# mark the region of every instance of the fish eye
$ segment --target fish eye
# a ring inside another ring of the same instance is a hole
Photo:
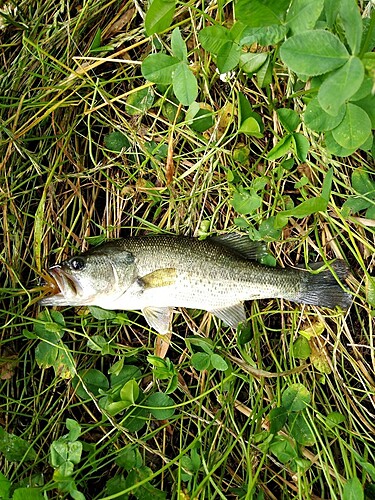
[[[75,257],[70,260],[70,265],[73,270],[78,271],[82,270],[85,266],[85,261],[83,258],[79,257]]]

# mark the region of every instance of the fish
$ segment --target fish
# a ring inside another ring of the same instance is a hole
[[[246,321],[244,302],[249,300],[282,298],[292,302],[330,308],[338,306],[346,310],[352,302],[351,295],[345,291],[341,283],[347,275],[347,267],[340,259],[329,268],[317,273],[298,268],[269,267],[257,262],[267,252],[263,243],[251,241],[248,236],[236,232],[203,239],[174,235],[160,235],[138,236],[109,240],[83,253],[72,257],[49,268],[48,273],[55,283],[51,295],[40,299],[41,306],[95,306],[111,310],[141,310],[149,326],[161,334],[170,333],[174,309],[179,307],[204,310],[210,312],[230,327],[235,328]]]

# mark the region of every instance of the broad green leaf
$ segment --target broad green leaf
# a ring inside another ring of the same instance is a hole
[[[61,348],[59,350],[58,355],[56,361],[53,366],[56,376],[65,379],[69,379],[73,378],[76,374],[76,367],[74,359],[70,352],[67,349],[63,343]]]
[[[258,27],[247,27],[243,32],[240,41],[240,46],[247,45],[252,45],[253,43],[257,43],[262,46],[275,45],[284,39],[287,33],[287,27],[284,25],[270,25],[272,26]]]
[[[364,68],[360,59],[356,57],[352,56],[343,66],[332,73],[322,84],[318,93],[318,100],[320,105],[326,113],[335,116],[337,116],[342,108],[343,104],[351,98],[360,87],[364,78]]]
[[[342,121],[336,128],[332,130],[332,136],[339,145],[347,149],[359,148],[367,139],[371,132],[371,121],[367,113],[363,109],[356,105],[349,102],[346,106],[346,112]]]
[[[351,53],[355,55],[359,53],[362,37],[363,27],[361,14],[356,0],[340,0],[339,5],[339,16],[344,28],[346,38],[349,45],[351,49]]]
[[[287,154],[290,150],[292,142],[292,135],[288,134],[281,139],[271,150],[267,155],[267,157],[266,157],[269,161],[273,161]]]
[[[145,21],[145,31],[148,36],[161,32],[167,29],[170,25],[173,19],[176,7],[176,0],[153,0],[146,14]]]
[[[355,458],[356,461],[360,464],[363,469],[370,477],[373,483],[375,483],[375,466],[371,463],[368,462],[360,455],[354,450],[352,450],[352,453]]]
[[[369,135],[367,139],[360,147],[360,149],[362,149],[364,151],[370,152],[373,147],[375,151],[375,148],[374,137],[373,133]],[[374,157],[374,151],[372,151],[372,157]]]
[[[237,43],[232,41],[229,41],[222,45],[217,55],[217,66],[220,73],[223,74],[228,72],[235,68],[238,64],[240,59],[241,51],[241,47]]]
[[[121,493],[122,491],[127,489],[128,484],[123,475],[118,473],[106,481],[105,492],[106,496],[113,497],[117,500],[128,500],[129,496],[128,494],[120,495],[116,495]]]
[[[282,397],[282,406],[291,412],[301,411],[307,407],[311,400],[311,396],[308,390],[302,383],[296,383],[291,385],[283,392]]]
[[[304,359],[302,360],[308,359],[311,353],[311,349],[309,345],[309,341],[304,337],[303,336],[299,336],[293,344],[293,352],[294,356],[298,359]]]
[[[187,346],[191,352],[194,352],[192,348],[192,346],[196,346],[201,349],[206,353],[210,355],[211,355],[213,351],[212,352],[213,343],[211,339],[207,338],[203,339],[204,338],[193,337],[189,337],[185,339],[185,341]]]
[[[194,353],[191,358],[191,363],[194,368],[199,371],[202,371],[207,370],[211,367],[210,355],[204,352],[197,352],[199,353]]]
[[[286,464],[294,459],[298,456],[296,451],[290,440],[287,437],[276,435],[273,440],[269,446],[269,451],[274,454],[281,463]]]
[[[141,454],[136,446],[126,446],[118,455],[115,461],[116,465],[128,471],[132,469],[141,467],[143,462]]]
[[[223,45],[232,40],[231,34],[229,30],[222,26],[216,25],[207,27],[200,31],[198,35],[198,39],[204,49],[214,54],[218,54]]]
[[[233,25],[231,26],[230,31],[230,36],[232,40],[240,44],[241,45],[240,41],[243,33],[246,28],[245,24],[239,21],[235,21]]]
[[[94,335],[89,338],[87,345],[90,349],[101,352],[110,350],[108,341],[102,336],[100,335]]]
[[[6,432],[1,426],[0,428],[0,451],[4,456],[4,458],[10,462],[34,461],[36,457],[36,454],[34,450],[28,442],[22,438],[14,434]]]
[[[57,359],[59,350],[56,346],[44,341],[40,341],[35,350],[35,358],[37,363],[40,368],[48,368],[52,367],[55,363]]]
[[[90,369],[86,371],[82,371],[78,373],[79,376],[74,377],[73,382],[73,386],[75,389],[78,396],[82,399],[89,399],[90,397],[87,391],[91,393],[95,396],[99,395],[101,391],[107,391],[109,387],[109,383],[107,377],[100,371],[96,369]]]
[[[365,98],[355,102],[355,104],[363,109],[368,115],[371,121],[371,125],[372,129],[375,129],[375,94],[373,95],[369,95]]]
[[[116,312],[112,311],[113,310],[108,310],[95,306],[89,306],[89,309],[92,315],[95,319],[102,320],[107,320],[114,319],[116,316]]]
[[[349,216],[347,215],[355,214],[363,210],[368,209],[371,205],[371,201],[367,200],[366,199],[359,196],[351,196],[346,200],[342,206],[341,211],[342,215],[345,217]]]
[[[349,479],[348,479],[343,488],[342,500],[364,500],[364,490],[360,481],[357,477],[353,477]]]
[[[15,489],[12,498],[12,500],[43,500],[46,498],[45,497],[39,488],[21,487],[23,488],[19,488]],[[7,498],[5,497],[0,497],[3,498]]]
[[[198,102],[194,101],[189,107],[186,112],[185,117],[187,122],[190,123],[194,118],[197,114],[201,108],[200,104]]]
[[[78,423],[78,422],[72,419],[68,418],[66,420],[66,426],[69,432],[67,439],[72,442],[77,440],[81,433],[81,427]]]
[[[280,229],[275,227],[275,222],[276,218],[275,216],[271,216],[266,219],[262,220],[262,221],[259,227],[259,232],[261,236],[262,239],[266,241],[274,241],[279,239],[281,235],[281,233]]]
[[[181,63],[178,58],[174,57],[161,53],[157,53],[155,54],[151,54],[144,59],[141,66],[141,71],[144,78],[151,82],[159,84],[166,85],[171,84],[173,80],[173,74],[177,68]]]
[[[269,86],[272,82],[273,62],[272,62],[270,57],[267,57],[266,61],[261,67],[256,74],[257,80],[259,87],[264,88]]]
[[[80,462],[83,448],[82,443],[79,441],[70,442],[65,438],[61,438],[52,442],[50,450],[50,457],[51,465],[55,468],[59,468],[65,464],[69,462],[72,464],[77,464]]]
[[[281,24],[285,16],[291,0],[279,0],[276,2],[273,0],[238,0],[235,6],[236,19],[250,27],[260,27]]]
[[[86,498],[84,494],[79,491],[75,489],[71,489],[70,488],[69,493],[73,500],[86,500]],[[75,487],[74,485],[73,487]]]
[[[237,341],[239,346],[244,346],[244,345],[252,340],[254,336],[253,330],[249,324],[240,324],[237,329],[238,338]]]
[[[329,359],[327,359],[326,353],[322,350],[318,349],[314,347],[314,344],[312,344],[312,351],[310,357],[310,361],[315,368],[321,373],[323,374],[327,374],[331,373],[332,369],[330,364]]]
[[[210,358],[211,363],[213,368],[219,371],[224,371],[228,369],[228,365],[227,363],[220,355],[216,354],[212,354]]]
[[[121,400],[127,402],[131,404],[134,404],[138,398],[139,394],[139,387],[136,381],[134,379],[126,382],[122,388],[121,387],[120,396]]]
[[[70,488],[73,486],[72,483],[72,479],[71,477],[74,471],[74,465],[72,462],[65,460],[61,465],[57,467],[53,474],[53,480],[56,482],[63,482],[64,480],[65,485],[64,483],[65,488]]]
[[[126,102],[125,109],[128,114],[132,116],[135,115],[143,114],[153,106],[154,100],[154,93],[152,88],[144,88],[132,93],[127,97]]]
[[[365,214],[365,218],[373,220],[375,220],[375,202],[372,202],[371,206],[368,207]]]
[[[278,215],[275,216],[275,220],[274,224],[275,228],[280,230],[283,228],[287,225],[289,220],[289,216],[288,212],[283,211],[276,214]]]
[[[252,53],[248,52],[246,53],[241,53],[240,56],[239,65],[242,71],[252,75],[254,73],[259,70],[259,69],[266,61],[269,54],[268,52]]]
[[[105,404],[101,405],[111,416],[114,416],[123,411],[129,408],[133,404],[129,401],[125,400],[120,400],[122,401],[106,402]]]
[[[359,193],[368,197],[368,198],[375,199],[375,181],[371,179],[367,171],[362,168],[357,168],[352,174],[351,179],[352,185],[355,190]]]
[[[320,30],[312,30],[297,34],[291,37],[284,42],[280,49],[280,56],[283,61],[290,69],[296,73],[311,76],[321,75],[340,67],[348,60],[349,55],[345,47],[339,39],[334,35],[327,31],[319,29]]]
[[[312,446],[315,442],[315,437],[309,425],[305,412],[298,412],[290,415],[288,419],[288,425],[290,429],[290,435],[294,438],[296,442],[303,446]]]
[[[327,201],[321,197],[317,197],[315,198],[311,198],[306,200],[289,211],[292,216],[298,218],[303,218],[318,212],[320,211],[324,212],[327,208]]]
[[[111,374],[110,381],[111,389],[116,387],[120,388],[128,381],[133,379],[138,380],[142,377],[142,374],[138,367],[134,365],[125,365],[119,373],[115,374],[115,373]]]
[[[101,34],[102,32],[100,28],[98,28],[96,32],[93,40],[89,50],[91,51],[89,52],[95,51],[95,49],[98,49],[101,45]]]
[[[8,480],[4,474],[0,472],[0,498],[5,500],[9,498],[9,494],[12,484],[10,480]],[[24,496],[22,500],[24,500],[25,497]]]
[[[247,117],[241,125],[238,131],[239,133],[243,133],[251,136],[259,138],[263,137],[259,123],[254,117]]]
[[[145,424],[150,421],[148,409],[140,407],[136,407],[131,409],[132,410],[127,412],[123,418],[122,423],[126,429],[130,432],[137,432],[143,428]]]
[[[253,111],[250,103],[246,96],[241,92],[238,92],[238,116],[239,124],[242,124],[246,119],[252,115]]]
[[[324,0],[293,0],[286,16],[286,24],[291,29],[293,34],[294,34],[313,29],[324,7]]]
[[[325,2],[324,11],[327,22],[329,28],[332,28],[337,18],[340,4],[341,3],[336,0],[325,0]]]
[[[273,434],[277,434],[284,426],[286,422],[289,413],[283,406],[272,409],[269,415],[270,425],[270,433]]]
[[[346,157],[351,155],[355,152],[357,148],[350,148],[352,149],[342,147],[342,146],[337,143],[333,136],[332,131],[327,131],[325,134],[325,138],[326,148],[329,153],[336,156],[342,157]]]
[[[310,144],[308,140],[303,134],[299,133],[293,133],[292,136],[292,144],[293,144],[296,155],[300,161],[304,162],[307,158],[307,154],[310,147]]]
[[[154,355],[148,355],[147,358],[148,362],[153,365],[153,372],[156,377],[160,379],[165,379],[169,377],[174,374],[175,370],[173,363],[168,358],[164,359]]]
[[[339,109],[337,115],[335,116],[329,114],[324,111],[319,103],[317,95],[308,103],[304,113],[304,119],[306,126],[315,131],[319,132],[331,130],[338,126],[342,120],[345,114],[346,108],[344,105]]]
[[[235,210],[239,213],[243,215],[250,214],[254,212],[261,207],[262,203],[262,198],[255,193],[251,193],[247,190],[241,189],[233,195],[232,205]]]
[[[192,104],[196,100],[198,93],[198,88],[197,81],[192,71],[188,68],[187,64],[180,62],[176,67],[173,76],[173,88],[175,95],[181,104],[188,106]]]
[[[296,129],[301,122],[300,117],[298,113],[292,109],[286,108],[281,108],[277,110],[277,115],[280,121],[286,130],[291,133],[292,132]]]
[[[330,412],[326,417],[326,424],[327,428],[331,429],[343,423],[346,419],[344,415],[338,412]]]
[[[192,122],[189,127],[198,132],[203,132],[207,130],[213,126],[215,121],[214,116],[211,110],[203,108],[200,108],[194,117]]]
[[[172,33],[171,38],[171,44],[172,54],[181,61],[183,62],[187,62],[187,50],[186,45],[183,39],[182,38],[181,33],[179,28],[175,28]]]
[[[326,172],[326,173],[324,178],[322,187],[321,196],[327,203],[328,204],[330,197],[334,171],[332,167]]]
[[[370,74],[374,72],[375,68],[375,52],[366,52],[362,58],[361,59],[367,72]],[[373,45],[375,45],[375,30],[373,30],[373,36],[374,40]]]
[[[156,392],[148,397],[145,403],[151,413],[156,419],[161,420],[165,420],[170,418],[175,412],[175,408],[173,408],[174,403],[173,399],[169,396],[165,394],[160,392]]]
[[[350,99],[351,102],[358,101],[362,100],[371,95],[373,84],[372,78],[368,77],[370,76],[365,75],[362,83],[360,87]]]
[[[36,333],[38,337],[49,342],[56,344],[61,337],[62,337],[62,333],[65,326],[65,321],[63,316],[60,312],[56,311],[44,310],[39,314],[37,319],[38,321],[33,324],[33,329],[34,333]],[[51,326],[53,322],[59,326]]]

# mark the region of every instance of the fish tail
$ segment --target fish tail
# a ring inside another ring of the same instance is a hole
[[[302,285],[301,290],[296,302],[323,307],[332,308],[338,306],[345,310],[352,304],[352,296],[343,289],[338,282],[344,280],[348,274],[348,269],[343,261],[337,261],[331,266],[334,273],[328,270],[316,274],[310,273],[306,273],[302,281]],[[313,267],[321,267],[322,263],[318,265]]]

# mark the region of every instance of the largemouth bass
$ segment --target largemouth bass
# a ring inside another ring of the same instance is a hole
[[[336,277],[328,270],[317,273],[312,273],[302,269],[284,268],[273,268],[262,265],[255,261],[265,249],[258,243],[251,242],[247,236],[230,234],[201,240],[187,237],[165,235],[127,238],[109,241],[82,254],[50,267],[48,273],[56,282],[56,293],[41,300],[39,304],[49,306],[85,306],[92,305],[111,310],[141,310],[149,325],[162,335],[170,331],[173,311],[176,306],[209,311],[233,328],[246,320],[244,301],[253,299],[282,298],[295,302],[333,308],[337,306],[347,309],[352,299],[337,282],[347,276],[346,267],[339,261],[333,265]]]

